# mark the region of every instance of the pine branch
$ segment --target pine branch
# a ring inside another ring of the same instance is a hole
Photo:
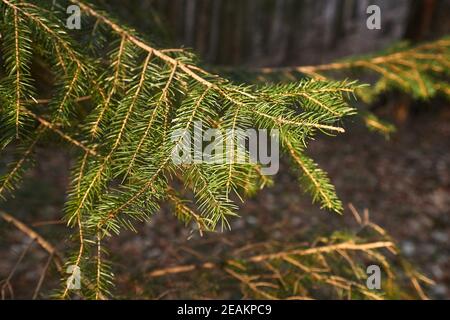
[[[369,98],[380,93],[391,86],[383,84],[386,81],[394,85],[418,98],[427,99],[432,97],[439,91],[446,93],[440,86],[441,78],[448,77],[448,72],[450,65],[450,39],[444,38],[436,41],[419,45],[415,47],[409,47],[405,44],[393,48],[386,51],[388,52],[372,56],[358,58],[358,57],[335,63],[313,66],[290,67],[276,68],[263,68],[255,71],[268,75],[276,73],[291,75],[296,72],[309,75],[315,78],[322,79],[328,77],[331,72],[337,72],[341,73],[352,69],[367,70],[371,71],[380,75],[378,82],[371,91]],[[364,97],[369,94],[364,92],[360,94]]]
[[[104,239],[124,228],[134,229],[134,222],[150,219],[164,201],[174,202],[178,218],[184,222],[194,220],[200,231],[214,230],[220,222],[223,229],[230,227],[229,218],[237,215],[237,207],[232,198],[236,195],[240,198],[269,184],[271,179],[263,175],[261,164],[249,163],[250,153],[245,151],[245,163],[238,163],[235,150],[223,150],[218,156],[231,161],[223,163],[204,163],[180,164],[173,161],[173,153],[185,147],[192,153],[192,146],[187,146],[183,135],[195,132],[198,121],[203,124],[202,133],[209,127],[217,129],[236,146],[241,137],[233,133],[252,128],[279,131],[283,149],[304,176],[302,183],[325,208],[340,212],[341,205],[327,177],[303,152],[307,142],[320,132],[331,134],[343,133],[342,119],[355,113],[348,103],[359,86],[356,82],[303,80],[296,83],[275,85],[238,85],[198,67],[195,56],[184,50],[159,49],[143,40],[138,34],[87,3],[75,0],[69,2],[79,5],[94,27],[86,36],[100,38],[83,40],[92,44],[85,47],[75,45],[75,36],[68,34],[57,10],[51,11],[33,1],[0,0],[2,12],[13,12],[12,19],[23,23],[1,26],[1,31],[11,38],[4,54],[8,57],[17,57],[22,66],[21,73],[16,72],[17,59],[12,60],[10,71],[12,81],[1,82],[0,91],[9,93],[0,98],[10,102],[0,109],[1,120],[14,113],[14,125],[1,130],[9,135],[1,141],[3,147],[10,142],[12,129],[17,129],[17,105],[20,116],[28,116],[31,125],[39,126],[38,132],[25,132],[21,142],[25,147],[23,154],[2,180],[1,192],[15,189],[37,142],[45,143],[46,132],[60,136],[64,145],[77,146],[77,160],[74,166],[65,211],[68,225],[75,228],[79,246],[67,263],[84,270],[92,286],[82,293],[88,297],[97,298],[108,295],[112,280]],[[16,83],[19,77],[23,88],[27,88],[27,65],[36,54],[52,72],[51,100],[22,92],[19,106]],[[183,198],[169,185],[173,176],[179,177],[185,188],[192,191],[198,213],[185,204]],[[14,34],[21,31],[24,44],[33,44],[33,49],[21,50]],[[67,298],[72,294],[65,287],[61,296]]]
[[[284,142],[293,160],[300,168],[303,172],[305,179],[301,179],[301,183],[305,186],[306,190],[312,194],[314,201],[319,200],[323,207],[341,213],[343,209],[341,201],[337,197],[333,186],[324,172],[310,159],[301,153],[302,147],[299,143],[295,144],[288,139],[284,139]]]
[[[32,52],[30,35],[31,31],[28,26],[25,24],[21,15],[17,8],[10,10],[6,10],[2,23],[7,31],[5,34],[2,45],[3,53],[5,57],[5,63],[7,75],[5,88],[11,88],[11,90],[7,90],[3,92],[7,102],[10,106],[10,111],[6,121],[11,123],[15,128],[15,137],[19,140],[19,130],[24,119],[21,110],[27,99],[30,99],[34,94],[33,82],[31,76],[31,62]]]

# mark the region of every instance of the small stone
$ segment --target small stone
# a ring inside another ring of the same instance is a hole
[[[416,248],[413,242],[409,241],[404,241],[401,246],[403,253],[407,256],[411,256],[415,254]]]
[[[438,231],[434,231],[433,233],[432,231],[431,237],[437,242],[444,243],[448,243],[449,239],[448,234],[446,232]]]
[[[440,279],[443,278],[444,274],[444,273],[441,268],[440,266],[436,265],[434,265],[431,270],[433,274],[436,279]]]
[[[435,295],[436,294],[438,296],[442,296],[442,297],[446,296],[447,292],[447,290],[446,286],[441,284],[434,285],[432,289]]]
[[[247,216],[246,219],[248,223],[252,225],[256,225],[258,223],[258,219],[256,217],[252,216]]]

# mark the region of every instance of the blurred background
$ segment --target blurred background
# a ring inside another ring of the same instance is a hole
[[[241,0],[132,0],[125,2],[118,0],[103,0],[101,5],[109,8],[145,33],[176,46],[192,47],[203,60],[211,64],[220,65],[271,66],[325,63],[340,57],[377,51],[398,40],[406,40],[416,41],[439,37],[450,30],[450,0],[444,0]],[[374,4],[381,8],[382,22],[382,30],[368,30],[366,26],[367,7]]]
[[[208,66],[264,67],[321,64],[351,55],[372,53],[404,40],[415,42],[435,39],[450,33],[450,0],[134,0],[99,0],[100,5],[143,33],[162,47],[191,47]],[[330,138],[321,136],[309,147],[309,153],[329,175],[345,205],[352,203],[359,211],[367,210],[372,220],[381,225],[397,239],[405,255],[418,269],[438,283],[428,292],[432,298],[450,298],[450,109],[448,103],[439,99],[419,103],[399,94],[385,97],[373,111],[398,127],[389,140],[379,134],[370,132],[355,119],[346,124],[346,134]],[[173,278],[157,285],[145,275],[150,271],[164,266],[206,261],[213,257],[225,254],[233,248],[259,242],[304,238],[312,230],[327,232],[356,226],[348,209],[343,216],[322,211],[300,192],[296,177],[283,167],[273,187],[266,189],[242,205],[241,219],[235,219],[231,231],[224,234],[208,234],[201,238],[180,224],[167,207],[149,223],[138,226],[138,233],[125,232],[110,242],[111,252],[118,253],[111,258],[117,265],[118,297],[163,298],[203,298],[201,276],[193,291],[189,277],[183,281]],[[3,207],[49,237],[58,248],[68,245],[54,239],[63,239],[67,229],[58,223],[64,201],[59,190],[66,189],[71,158],[57,150],[38,149],[39,164],[30,174],[18,195]],[[0,230],[0,279],[6,276],[15,262],[23,236],[18,232]],[[29,265],[21,265],[15,277],[15,297],[27,297],[27,288],[38,280],[40,270],[29,267],[44,257],[37,253]],[[371,3],[381,7],[382,30],[368,30],[366,26],[366,9]],[[221,292],[213,297],[228,298],[234,295]],[[406,113],[398,116],[399,104]],[[44,285],[51,288],[55,280]]]

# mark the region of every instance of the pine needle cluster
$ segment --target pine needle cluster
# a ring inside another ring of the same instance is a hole
[[[229,219],[237,214],[236,200],[269,184],[269,178],[261,174],[260,165],[247,163],[176,165],[171,159],[172,150],[182,144],[182,139],[172,140],[173,133],[180,129],[192,131],[196,120],[222,131],[255,128],[279,130],[282,149],[299,173],[302,187],[325,209],[341,212],[342,206],[328,177],[305,152],[309,141],[319,133],[336,134],[344,131],[340,124],[342,119],[355,112],[347,103],[359,86],[356,82],[309,79],[286,84],[240,85],[199,68],[196,56],[185,50],[159,49],[143,37],[86,1],[75,0],[58,2],[58,6],[40,1],[0,0],[1,25],[0,114],[0,151],[13,149],[16,156],[0,179],[0,197],[5,198],[17,191],[25,172],[31,167],[36,148],[58,138],[62,146],[71,146],[76,157],[65,206],[65,217],[67,224],[77,230],[78,248],[67,264],[80,268],[90,285],[82,288],[83,296],[97,298],[108,296],[112,275],[103,243],[105,238],[119,233],[122,228],[134,229],[133,222],[149,220],[163,202],[172,202],[181,221],[194,223],[201,230],[213,230],[218,226],[229,227]],[[81,31],[66,29],[66,7],[71,4],[79,5],[83,15],[83,27]],[[73,293],[65,287],[60,295],[66,299]]]
[[[395,91],[403,92],[417,100],[428,100],[437,96],[449,99],[450,95],[449,83],[450,69],[450,40],[448,36],[434,41],[416,45],[406,42],[402,42],[378,53],[362,56],[355,56],[332,63],[312,66],[295,66],[276,68],[265,68],[249,71],[242,70],[232,70],[231,75],[243,81],[256,83],[269,81],[274,83],[287,82],[307,77],[320,80],[331,79],[354,78],[363,79],[372,85],[358,88],[356,94],[362,102],[371,105],[382,95],[388,92]],[[390,124],[380,119],[373,113],[366,111],[358,113],[369,128],[388,135],[396,129]]]

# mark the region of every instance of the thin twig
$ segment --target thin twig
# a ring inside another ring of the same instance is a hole
[[[98,153],[94,150],[86,146],[82,143],[71,137],[63,132],[59,129],[52,123],[37,115],[30,111],[25,109],[25,113],[28,114],[35,119],[43,126],[49,129],[57,134],[65,140],[87,152],[92,155],[97,156],[98,156]]]
[[[381,241],[377,242],[360,244],[356,244],[351,242],[346,242],[338,244],[322,246],[321,247],[304,249],[293,250],[270,254],[256,255],[244,260],[251,262],[261,262],[269,260],[283,259],[292,255],[296,255],[300,256],[331,252],[340,250],[353,251],[362,251],[366,250],[386,248],[394,246],[394,243],[387,241]],[[173,267],[154,270],[148,274],[151,277],[159,277],[168,275],[189,272],[201,269],[211,269],[218,268],[220,265],[209,262],[198,265],[194,264],[177,266]],[[233,260],[227,260],[224,264],[229,264]]]
[[[60,274],[64,275],[63,262],[63,258],[54,246],[52,245],[40,235],[22,222],[12,216],[1,210],[0,211],[0,218],[11,224],[34,241],[35,241],[46,251],[50,254],[57,270]],[[89,282],[82,279],[81,282],[89,288],[95,287]],[[104,300],[107,298],[102,294],[100,292],[99,297],[100,299]]]
[[[27,235],[31,239],[35,241],[45,250],[51,255],[53,255],[53,259],[56,267],[61,273],[63,270],[63,260],[61,256],[53,246],[41,236],[22,222],[7,213],[0,210],[0,217],[7,222],[13,225],[23,233]]]
[[[53,254],[50,254],[48,257],[47,261],[41,273],[41,275],[34,293],[32,299],[32,300],[36,300],[37,297],[41,288],[47,272],[51,262],[53,261]]]
[[[2,299],[6,298],[4,293],[5,287],[8,287],[11,294],[13,294],[12,288],[10,284],[10,282],[16,271],[18,267],[22,261],[34,242],[34,239],[31,239],[30,241],[20,255],[12,269],[6,279],[1,282],[5,282],[4,283],[1,288],[1,291]],[[13,298],[13,297],[14,296],[10,297]]]
[[[48,104],[54,100],[51,99],[33,99],[26,102],[31,103],[32,103],[40,105]],[[75,102],[81,102],[88,101],[92,99],[92,96],[88,95],[89,96],[83,96],[73,100]]]

